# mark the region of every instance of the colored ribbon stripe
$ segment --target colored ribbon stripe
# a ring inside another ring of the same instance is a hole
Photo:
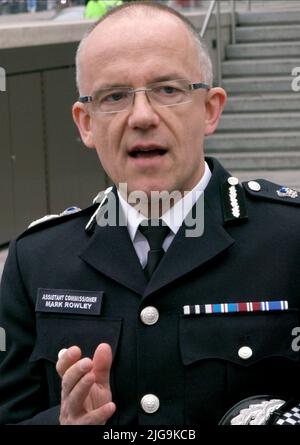
[[[183,306],[184,315],[209,314],[223,313],[246,312],[267,311],[288,310],[288,302],[285,300],[280,300],[278,301],[249,302],[231,303],[214,304],[196,305],[187,305]]]

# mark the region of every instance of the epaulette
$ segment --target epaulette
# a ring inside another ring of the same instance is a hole
[[[276,184],[264,179],[256,179],[258,180],[253,180],[242,183],[244,188],[248,194],[254,198],[266,200],[275,202],[285,204],[300,206],[300,192],[286,186]]]
[[[54,214],[46,215],[43,217],[39,219],[32,222],[28,227],[28,229],[35,226],[47,221],[69,215],[76,213],[77,213],[82,210],[81,209],[75,206],[71,206],[73,207],[69,207],[59,214]]]
[[[93,200],[93,204],[90,206],[82,210],[75,206],[69,207],[59,214],[53,214],[47,215],[39,219],[32,222],[28,227],[26,231],[21,234],[18,238],[19,239],[29,234],[42,229],[50,227],[63,222],[79,214],[83,215],[86,214],[90,215],[93,211],[93,214],[85,228],[86,232],[92,232],[96,223],[96,217],[99,210],[107,198],[113,187],[110,187],[105,190],[99,192]]]
[[[55,214],[47,215],[39,219],[32,222],[24,232],[19,235],[17,239],[22,238],[30,234],[49,227],[54,226],[72,218],[80,214],[90,214],[95,208],[97,204],[93,204],[93,205],[86,208],[82,210],[77,207],[70,207],[66,209],[60,214]]]

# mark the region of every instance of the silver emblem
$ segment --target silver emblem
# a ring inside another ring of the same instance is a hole
[[[294,199],[298,197],[298,192],[295,190],[283,186],[278,190],[276,192],[279,197],[289,197]]]
[[[268,401],[264,401],[261,403],[250,405],[247,409],[242,409],[238,415],[232,419],[230,423],[233,425],[264,425],[267,421],[273,412],[282,406],[285,402],[279,399],[273,399]]]
[[[59,216],[63,216],[68,215],[79,212],[80,211],[82,210],[78,207],[74,206],[72,207],[70,207],[66,209],[61,213],[60,214]]]
[[[237,192],[235,186],[231,186],[229,189],[229,196],[230,200],[231,208],[232,215],[236,218],[239,218],[240,214],[240,210],[239,205],[237,198]]]

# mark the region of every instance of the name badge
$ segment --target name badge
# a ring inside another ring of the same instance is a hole
[[[89,291],[57,289],[53,289],[39,288],[37,296],[36,307],[36,312],[49,312],[75,314],[96,315],[100,314],[103,296],[104,292],[100,291]]]

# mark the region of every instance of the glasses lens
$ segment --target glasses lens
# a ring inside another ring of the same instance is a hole
[[[178,80],[174,80],[159,82],[149,85],[145,88],[134,90],[129,87],[116,87],[99,90],[93,95],[92,106],[95,112],[108,113],[115,113],[129,109],[132,104],[134,93],[143,92],[147,94],[151,101],[161,106],[171,106],[179,104],[191,102],[191,96],[192,92],[190,88],[190,82],[184,79],[180,79]]]
[[[117,87],[115,88],[100,90],[94,94],[92,103],[95,110],[106,113],[112,113],[122,111],[130,106],[132,100],[132,96],[131,89],[124,87]]]
[[[150,91],[149,92],[151,98],[160,105],[165,106],[170,106],[190,102],[191,100],[191,91],[189,87],[189,82],[185,80],[176,80],[172,81],[167,81],[153,84],[149,86]]]

